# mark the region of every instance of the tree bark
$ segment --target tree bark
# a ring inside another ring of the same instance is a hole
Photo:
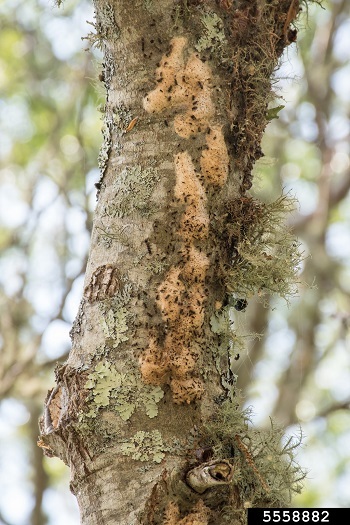
[[[241,311],[252,293],[283,291],[274,285],[291,277],[276,277],[277,251],[265,252],[266,236],[271,235],[271,210],[246,194],[252,184],[252,167],[261,154],[261,136],[269,120],[268,103],[273,100],[271,77],[284,48],[296,39],[296,30],[290,27],[300,8],[297,0],[248,1],[95,0],[96,22],[90,40],[105,51],[100,79],[105,85],[103,143],[99,159],[101,173],[84,294],[72,331],[72,348],[67,363],[56,370],[57,386],[47,394],[39,444],[47,454],[60,456],[71,468],[71,489],[78,499],[82,524],[175,525],[242,523],[248,506],[286,506],[295,478],[284,478],[284,450],[279,448],[280,432],[271,429],[271,449],[264,436],[251,430],[236,398],[234,366],[237,349],[232,325],[232,308]],[[272,463],[280,465],[277,476]]]

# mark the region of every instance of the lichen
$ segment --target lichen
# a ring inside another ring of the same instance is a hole
[[[207,49],[213,51],[217,50],[221,50],[223,46],[227,43],[225,35],[223,22],[219,16],[214,12],[206,12],[201,18],[201,22],[204,28],[204,33],[199,39],[195,47],[197,51],[201,52]]]
[[[100,322],[103,332],[105,336],[107,345],[113,348],[117,347],[123,342],[127,341],[129,338],[127,334],[128,328],[128,321],[132,319],[132,315],[125,307],[131,298],[132,284],[125,282],[125,276],[120,276],[121,290],[111,298],[107,297],[106,299],[99,302],[98,307],[101,313]]]
[[[150,432],[140,431],[138,432],[126,442],[121,445],[122,454],[130,457],[135,460],[142,461],[153,461],[156,463],[160,463],[165,456],[167,449],[163,442],[161,433],[157,430],[154,430]]]
[[[108,3],[105,3],[100,5],[98,10],[95,11],[95,22],[88,22],[93,28],[95,32],[90,32],[84,39],[88,40],[91,46],[96,46],[98,49],[103,50],[105,46],[105,41],[110,41],[117,40],[120,35],[120,30],[116,22],[114,9],[112,5]]]
[[[116,411],[124,421],[128,420],[136,410],[142,409],[150,418],[156,417],[158,413],[158,404],[164,394],[162,390],[159,386],[154,387],[147,385],[142,381],[139,373],[135,370],[122,371],[118,370],[116,366],[105,360],[100,362],[95,366],[94,371],[89,373],[85,388],[91,391],[90,400],[90,409],[86,416],[94,418],[100,408],[107,407]]]
[[[106,121],[102,128],[103,141],[99,152],[98,159],[98,165],[100,172],[100,180],[102,180],[106,170],[110,152],[112,141],[111,137],[111,133],[109,124]]]
[[[104,316],[100,318],[100,322],[106,339],[109,339],[113,341],[112,348],[116,348],[119,344],[128,340],[128,336],[124,334],[128,331],[127,319],[128,313],[126,309],[122,308],[116,311],[111,308],[105,312]]]
[[[229,305],[213,313],[210,319],[210,326],[213,333],[219,336],[218,344],[213,346],[211,350],[216,368],[220,375],[221,384],[226,393],[227,398],[233,401],[235,394],[235,389],[237,380],[237,376],[234,372],[234,366],[235,359],[239,353],[244,350],[244,342],[242,337],[238,336],[234,329],[233,309]]]
[[[285,195],[270,204],[264,204],[250,197],[243,197],[234,201],[226,201],[223,205],[221,220],[219,218],[221,234],[217,229],[214,221],[212,231],[220,237],[225,236],[227,259],[218,261],[228,293],[233,293],[239,297],[246,298],[256,294],[261,297],[266,294],[277,294],[286,299],[296,294],[298,282],[298,272],[302,257],[298,243],[292,235],[285,224],[285,217],[295,206],[295,201]]]
[[[157,208],[157,203],[153,199],[154,188],[160,179],[157,169],[151,166],[143,168],[139,165],[127,166],[118,176],[114,182],[113,189],[115,193],[115,197],[112,204],[109,205],[105,213],[111,217],[120,218],[131,215],[138,212],[142,217],[149,217]]]
[[[121,103],[120,105],[113,108],[113,122],[117,129],[121,131],[125,131],[125,130],[132,119],[132,114],[131,110]]]
[[[234,460],[235,468],[239,474],[235,480],[235,485],[239,492],[240,499],[246,505],[248,501],[250,506],[255,507],[263,506],[268,507],[284,507],[289,505],[293,493],[300,492],[302,481],[305,477],[305,473],[295,461],[294,456],[295,450],[300,444],[301,439],[292,436],[283,443],[283,431],[272,423],[269,430],[255,430],[250,421],[250,409],[242,410],[239,402],[232,403],[226,400],[204,424],[199,439],[207,446],[212,448],[213,459],[225,458]],[[228,506],[225,512],[232,516],[233,509]]]

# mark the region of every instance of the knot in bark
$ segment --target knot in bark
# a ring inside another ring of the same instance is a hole
[[[234,467],[226,460],[214,460],[210,462],[201,464],[188,472],[186,476],[186,482],[194,491],[202,495],[207,489],[229,484],[232,480],[234,472]]]

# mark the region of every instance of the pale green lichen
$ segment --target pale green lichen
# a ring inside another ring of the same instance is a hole
[[[166,270],[169,266],[169,262],[168,261],[164,260],[155,259],[144,265],[145,269],[155,275],[159,275],[166,271]]]
[[[88,379],[84,386],[91,391],[90,401],[94,401],[89,411],[85,416],[94,418],[100,408],[107,407],[116,411],[123,420],[127,421],[137,409],[143,409],[150,418],[156,417],[158,413],[158,407],[157,405],[164,395],[163,390],[158,386],[147,385],[142,381],[138,371],[134,370],[123,371],[118,370],[116,366],[107,361],[102,361],[97,364],[93,372],[88,375]]]
[[[106,121],[102,128],[103,141],[99,152],[98,159],[98,164],[100,172],[100,179],[102,179],[106,170],[112,141],[111,140],[111,133],[109,124]]]
[[[227,43],[224,31],[224,27],[223,23],[221,19],[216,13],[212,12],[208,12],[201,17],[201,21],[204,28],[204,34],[200,38],[195,46],[196,50],[200,52],[207,50],[216,51],[214,50],[221,49]]]
[[[235,468],[241,475],[236,479],[235,490],[239,491],[242,501],[250,501],[252,507],[277,507],[282,508],[290,505],[292,494],[300,492],[305,473],[295,460],[295,452],[301,442],[301,438],[290,437],[287,440],[283,439],[283,429],[276,427],[271,421],[271,428],[266,430],[256,429],[252,426],[250,419],[251,409],[243,410],[237,400],[240,392],[237,392],[235,403],[225,401],[205,423],[201,429],[199,439],[213,448],[213,459],[225,458],[234,460]],[[228,505],[227,510],[229,514],[235,508]]]
[[[228,291],[239,297],[247,298],[257,294],[261,297],[267,294],[278,294],[286,300],[297,294],[299,281],[298,274],[303,255],[300,249],[300,245],[285,225],[285,216],[295,209],[295,200],[285,195],[283,195],[275,201],[269,204],[263,204],[247,198],[250,208],[241,226],[237,220],[233,226],[233,230],[242,227],[238,235],[231,269],[227,271],[226,285]]]
[[[125,130],[132,119],[132,114],[130,109],[125,106],[125,105],[122,104],[113,108],[113,122],[116,127],[121,131],[125,131]]]
[[[100,322],[106,339],[109,339],[113,341],[112,346],[115,349],[119,344],[128,340],[126,333],[128,329],[127,320],[128,313],[126,309],[122,308],[116,311],[111,308],[105,312],[104,316],[100,318]]]
[[[109,206],[108,211],[109,216],[113,216],[117,218],[122,218],[127,215],[131,215],[137,213],[144,217],[148,217],[154,212],[157,207],[156,202],[152,200],[153,191],[160,178],[157,169],[151,166],[143,169],[140,165],[126,167],[118,176],[114,184],[115,194],[114,204]]]
[[[165,456],[165,452],[168,448],[164,445],[161,434],[157,429],[150,432],[140,431],[135,434],[129,441],[122,444],[121,447],[122,454],[130,457],[135,460],[142,461],[153,461],[157,463],[161,462]]]
[[[133,287],[129,282],[122,282],[126,279],[121,276],[121,281],[123,284],[121,290],[111,299],[107,299],[99,303],[99,309],[101,313],[100,323],[108,345],[112,348],[116,348],[123,342],[127,341],[129,338],[127,334],[128,328],[128,322],[132,317],[132,316],[125,307],[130,300]]]
[[[94,28],[95,32],[90,32],[84,39],[88,40],[91,46],[96,46],[98,49],[103,50],[105,41],[109,41],[118,39],[120,35],[120,30],[117,24],[115,17],[115,13],[112,5],[108,3],[105,3],[100,5],[98,10],[95,11],[95,22],[87,22]]]
[[[150,12],[154,6],[153,5],[153,0],[143,0],[143,3],[146,10]]]
[[[129,230],[129,225],[124,225],[112,228],[106,227],[101,222],[101,226],[97,226],[96,229],[99,234],[98,242],[102,244],[107,248],[111,247],[114,240],[123,246],[133,248],[133,242],[132,237]],[[114,205],[107,205],[105,208],[103,213],[107,216],[111,213],[113,219],[115,216],[115,210]]]
[[[237,376],[233,371],[233,367],[235,356],[245,348],[241,337],[237,336],[233,326],[234,320],[233,310],[230,306],[226,306],[219,311],[214,313],[210,319],[210,325],[212,333],[219,335],[219,343],[211,349],[216,367],[220,375],[221,384],[225,391],[228,398],[232,401],[235,394],[235,387],[237,380]]]

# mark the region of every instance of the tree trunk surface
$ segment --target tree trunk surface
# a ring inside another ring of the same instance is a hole
[[[272,101],[271,76],[285,47],[296,40],[296,30],[290,27],[300,8],[297,0],[243,1],[95,0],[96,21],[89,39],[104,50],[103,69],[99,77],[106,87],[103,133],[104,139],[99,158],[101,174],[83,297],[71,334],[72,347],[68,361],[56,369],[57,386],[48,394],[41,424],[40,445],[48,455],[58,455],[71,469],[71,491],[77,496],[83,525],[200,525],[245,523],[245,509],[251,506],[287,506],[291,487],[283,484],[283,451],[271,450],[258,432],[249,429],[247,413],[242,412],[235,391],[235,366],[239,348],[232,331],[231,309],[244,310],[247,298],[262,288],[249,265],[249,232],[256,232],[267,209],[247,194],[252,184],[252,167],[262,155],[260,142],[269,117],[268,104]],[[280,461],[279,488],[268,473]],[[267,268],[273,256],[263,252],[258,255]],[[271,442],[280,440],[279,430],[270,430]]]

